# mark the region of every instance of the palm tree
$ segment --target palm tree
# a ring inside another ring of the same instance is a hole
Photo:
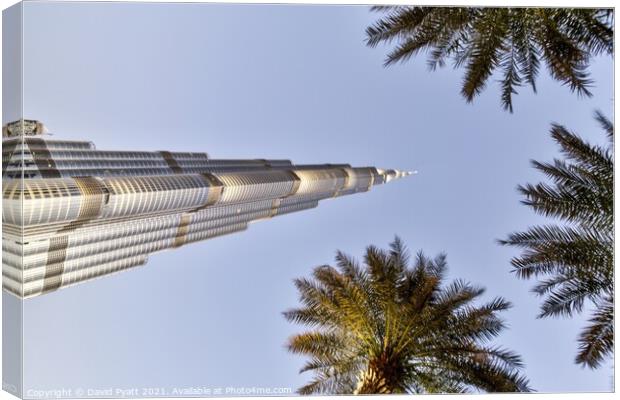
[[[385,65],[403,62],[422,51],[428,51],[428,64],[431,70],[444,66],[447,60],[451,60],[455,68],[465,67],[465,75],[461,93],[469,103],[484,89],[489,78],[498,69],[501,73],[501,102],[504,108],[513,112],[512,95],[517,93],[517,88],[525,84],[530,85],[536,93],[536,83],[541,61],[545,62],[552,77],[580,95],[591,96],[588,87],[592,84],[587,71],[591,57],[600,54],[613,54],[613,9],[530,8],[437,7],[398,6],[374,6],[373,10],[387,13],[367,29],[367,45],[374,47],[383,42],[387,43],[396,42],[395,48],[388,54]]]
[[[291,337],[287,344],[289,351],[311,357],[300,372],[314,371],[314,379],[297,391],[301,394],[324,393],[339,394],[465,392],[473,389],[495,392],[528,391],[528,381],[517,372],[523,366],[519,355],[489,343],[506,325],[496,314],[511,307],[502,297],[478,306],[472,304],[485,290],[459,280],[444,285],[447,264],[444,254],[431,260],[418,252],[412,267],[408,267],[409,257],[401,241],[397,237],[388,252],[372,246],[367,247],[363,269],[355,260],[339,251],[336,256],[337,268],[326,265],[315,268],[311,279],[302,278],[294,280],[303,306],[284,312],[285,318],[291,322],[304,324],[314,329]]]
[[[512,261],[517,277],[525,279],[545,276],[534,288],[533,292],[544,298],[539,317],[568,316],[582,312],[588,299],[594,307],[589,323],[583,330],[578,338],[579,348],[575,362],[594,369],[613,351],[614,337],[613,318],[614,314],[613,259],[614,226],[613,217],[613,124],[597,111],[596,117],[607,134],[609,146],[605,148],[589,144],[560,125],[552,125],[551,136],[560,146],[565,160],[556,159],[553,163],[532,162],[534,167],[547,176],[552,182],[521,186],[519,190],[525,197],[524,203],[540,214],[558,219],[565,224],[530,227],[526,232],[514,233],[500,243],[524,249],[523,254]]]

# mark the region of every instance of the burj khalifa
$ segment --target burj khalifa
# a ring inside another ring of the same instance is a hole
[[[296,165],[287,160],[251,159],[212,159],[205,153],[161,151],[99,151],[92,142],[51,139],[42,123],[32,120],[20,120],[3,127],[2,171],[3,175],[3,289],[21,298],[32,297],[146,264],[149,254],[248,229],[249,223],[316,207],[322,200],[369,191],[375,186],[410,174],[398,170],[369,167],[352,167],[347,164]]]

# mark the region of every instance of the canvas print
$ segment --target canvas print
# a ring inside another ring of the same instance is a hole
[[[19,2],[3,11],[2,251],[3,390],[19,398],[131,398],[533,392],[613,392],[614,324],[614,9],[495,6],[349,5],[31,1]]]

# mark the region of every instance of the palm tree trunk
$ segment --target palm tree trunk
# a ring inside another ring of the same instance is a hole
[[[358,381],[358,385],[354,393],[355,395],[362,394],[390,394],[394,392],[389,386],[387,382],[388,381],[384,375],[383,371],[374,368],[370,367],[362,373]]]
[[[398,361],[389,355],[390,351],[385,351],[378,357],[370,360],[367,369],[360,374],[357,387],[354,394],[389,394],[402,392],[401,387],[402,367]]]

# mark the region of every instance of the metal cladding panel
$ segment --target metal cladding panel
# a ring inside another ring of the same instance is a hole
[[[133,168],[135,167],[127,168],[111,168],[103,167],[96,169],[82,168],[66,169],[62,169],[62,163],[61,165],[61,169],[58,170],[62,177],[90,176],[103,177],[114,177],[137,176],[160,175],[171,175],[174,173],[168,168]]]
[[[63,276],[70,273],[76,274],[78,272],[84,270],[90,271],[91,273],[95,272],[97,268],[101,267],[106,268],[105,266],[120,260],[126,259],[127,252],[117,252],[115,257],[106,254],[106,258],[100,256],[100,262],[92,261],[97,257],[92,257],[74,260],[70,262],[59,262],[46,264],[45,266],[33,268],[24,271],[22,283],[27,284],[27,283],[48,280],[54,280],[58,285],[62,280]],[[148,252],[141,252],[145,256],[149,254]],[[132,257],[140,254],[140,253],[135,254],[131,254]]]
[[[211,167],[243,167],[247,169],[263,168],[263,169],[269,165],[271,160],[257,159],[210,159],[207,164]],[[278,162],[284,162],[288,161],[290,164],[290,161],[286,160],[272,160]]]
[[[267,160],[267,161],[272,168],[289,168],[293,166],[290,160],[278,159],[274,159],[276,160]]]
[[[80,183],[82,178],[29,179],[23,181],[23,208],[20,199],[22,182],[8,181],[4,189],[3,215],[5,223],[17,225],[23,222],[24,226],[74,221],[84,217],[85,208],[90,208],[88,217],[92,219],[97,218],[117,218],[127,216],[137,216],[157,212],[192,209],[206,204],[210,188],[204,178],[199,175],[178,175],[172,176],[102,178],[98,182],[91,178],[91,183],[85,186]],[[94,214],[91,207],[100,207],[100,211]]]
[[[147,256],[139,256],[112,262],[108,264],[92,267],[82,270],[69,273],[65,276],[58,276],[60,287],[67,287],[79,283],[94,279],[102,276],[106,276],[134,267],[145,264]],[[17,295],[22,296],[21,292],[23,289],[23,297],[27,298],[42,294],[55,289],[45,289],[45,279],[34,280],[29,282],[24,283],[11,279],[3,274],[3,288],[12,293]]]
[[[293,204],[312,201],[326,199],[333,197],[330,193],[311,193],[309,194],[298,194],[288,197],[282,199],[281,202],[283,204]]]
[[[345,167],[341,169],[346,176],[345,181],[345,182],[342,188],[341,187],[341,192],[347,191],[348,190],[354,187],[357,180],[357,177],[355,171],[350,167]]]
[[[49,153],[51,158],[54,162],[56,170],[60,172],[61,176],[113,176],[136,175],[140,174],[147,175],[172,174],[169,166],[160,154],[145,152],[80,150],[68,149],[50,148]]]
[[[70,286],[75,283],[81,282],[124,270],[128,268],[134,267],[145,264],[148,258],[146,255],[140,255],[121,259],[115,260],[105,264],[101,264],[86,268],[69,272],[62,275],[62,287]]]
[[[351,177],[354,181],[352,184],[350,189],[356,189],[356,191],[367,191],[373,185],[376,173],[376,169],[372,168],[351,168],[353,174]]]
[[[247,223],[254,220],[266,218],[270,216],[271,209],[265,209],[237,215],[233,215],[225,218],[213,220],[208,220],[191,224],[189,227],[188,233],[193,233],[224,226],[242,223]]]
[[[231,203],[246,202],[252,200],[256,200],[271,199],[286,196],[291,192],[294,182],[293,176],[289,172],[280,170],[267,170],[265,171],[252,171],[244,173],[220,173],[214,174],[224,185],[224,189],[219,203]]]
[[[144,234],[75,246],[68,238],[68,247],[33,255],[25,257],[24,274],[24,280],[28,281],[50,275],[50,270],[62,273],[113,261],[114,260],[142,254],[149,254],[170,247],[177,231],[176,227],[166,230],[157,231]]]
[[[118,252],[114,257],[107,255],[108,257],[99,257],[99,262],[92,262],[92,258],[87,260],[89,263],[83,263],[51,264],[43,268],[37,268],[27,271],[24,275],[25,279],[18,279],[3,272],[3,280],[12,282],[18,285],[23,285],[25,291],[36,292],[54,290],[76,282],[90,279],[144,263],[147,260],[148,252],[143,255],[136,254],[132,254],[128,257],[122,257]]]
[[[251,160],[247,161],[223,162],[229,160],[208,160],[204,161],[196,162],[179,161],[179,165],[182,167],[184,172],[189,173],[220,172],[245,172],[255,170],[265,170],[275,168],[291,168],[292,166],[291,162],[287,160],[267,160],[261,161]]]
[[[353,187],[353,188],[345,190],[342,190],[338,192],[338,196],[342,196],[354,194],[362,192],[367,191],[367,187],[365,186],[364,186],[361,188]]]
[[[117,258],[124,258],[131,255],[147,254],[175,246],[174,240],[179,236],[180,224],[164,229],[152,231],[140,234],[120,237],[83,244],[75,243],[73,239],[83,235],[78,233],[69,236],[67,248],[55,252],[45,251],[25,257],[23,266],[25,280],[36,279],[46,274],[46,270],[53,267],[50,263],[50,259],[57,260],[52,264],[58,264],[60,269],[66,271],[110,261]],[[190,224],[184,232],[183,236],[208,230],[218,229],[231,225],[236,225],[269,216],[269,210],[263,210]],[[62,252],[62,257],[55,256],[57,252]]]
[[[170,152],[170,154],[177,162],[186,161],[184,162],[202,161],[206,161],[209,159],[207,153],[191,152]]]
[[[2,179],[3,193],[2,211],[3,231],[3,235],[6,235],[6,225],[10,224],[19,227],[23,225],[22,194],[23,194],[21,181],[10,179]],[[21,236],[21,229],[19,229],[18,235]]]
[[[318,200],[313,200],[315,201],[310,201],[298,203],[288,204],[284,205],[284,204],[280,205],[276,211],[276,215],[281,215],[309,209],[314,208],[318,206],[319,202]]]
[[[23,277],[23,281],[27,282],[40,279],[48,279],[55,276],[63,276],[69,273],[85,270],[93,271],[97,267],[103,265],[108,265],[116,261],[139,256],[146,256],[152,253],[172,246],[172,237],[165,240],[155,240],[130,247],[123,247],[105,252],[97,252],[77,258],[65,260],[56,258],[42,266],[35,267],[24,270]],[[53,257],[54,253],[49,253],[48,256]]]
[[[58,169],[78,170],[81,169],[97,169],[103,171],[110,169],[120,169],[143,168],[162,169],[169,170],[168,165],[161,160],[153,159],[138,160],[121,158],[117,159],[102,159],[83,157],[85,158],[73,158],[72,152],[56,151],[50,151]],[[64,156],[66,152],[69,156]]]
[[[210,238],[224,235],[245,230],[247,227],[247,223],[240,223],[242,224],[228,225],[204,231],[197,232],[188,234],[185,243],[187,243],[204,240]]]
[[[298,191],[295,193],[299,195],[317,193],[326,193],[333,195],[344,186],[346,177],[345,173],[341,170],[337,169],[304,170],[294,169],[294,173],[300,178],[301,182]]]
[[[117,238],[125,238],[134,236],[138,236],[145,233],[174,228],[179,224],[181,214],[177,214],[161,215],[153,217],[130,219],[124,219],[111,223],[99,220],[84,225],[74,230],[62,233],[69,236],[71,246],[82,246],[100,242]],[[35,240],[30,240],[27,244],[23,246],[23,252],[24,256],[46,252],[51,238],[59,235],[54,231],[49,231],[45,236]],[[9,251],[14,252],[13,246]]]
[[[57,149],[50,147],[51,142],[46,140],[47,147],[53,157],[58,160],[67,159],[83,162],[95,161],[100,162],[113,162],[118,161],[129,162],[133,162],[137,164],[144,162],[156,162],[165,165],[165,161],[160,153],[156,152],[132,151],[110,151],[88,150],[70,150]]]
[[[23,285],[21,282],[14,280],[9,277],[8,277],[3,274],[3,279],[2,286],[4,290],[12,294],[20,297],[24,297],[23,290]]]
[[[162,242],[164,246],[168,246],[163,242],[173,239],[177,231],[177,227],[176,226],[165,229],[156,230],[139,234],[127,235],[109,239],[102,239],[85,243],[79,243],[78,238],[80,234],[69,235],[67,248],[63,250],[64,254],[63,262],[68,262],[72,260],[92,256],[96,254],[111,252],[126,248],[136,247],[155,242]],[[46,265],[50,257],[49,244],[47,240],[48,246],[42,252],[32,254],[24,257],[24,270]]]
[[[11,180],[4,183],[3,220],[4,224],[11,224],[23,226],[28,225],[44,224],[59,221],[70,221],[78,218],[81,204],[81,192],[79,187],[73,179],[37,179],[24,181]],[[21,198],[23,192],[23,202]]]
[[[304,164],[302,165],[295,165],[294,168],[296,170],[309,170],[338,169],[348,168],[352,167],[348,164]]]
[[[95,256],[105,254],[106,258],[113,254],[119,254],[121,258],[127,256],[121,249],[129,248],[138,251],[154,252],[172,246],[173,240],[178,234],[181,214],[177,214],[173,217],[163,218],[152,218],[156,221],[137,220],[114,224],[110,229],[80,229],[67,233],[67,248],[62,250],[62,261],[65,271],[72,268],[71,264],[75,259],[80,264],[90,264]],[[192,214],[186,214],[189,218],[189,226],[185,234],[264,218],[269,217],[273,207],[273,201],[265,201],[258,204],[244,204],[226,207],[217,207],[222,211],[212,216]],[[21,247],[25,254],[22,264],[19,259],[7,263],[26,270],[24,279],[29,280],[45,274],[45,266],[49,264],[49,259],[56,257],[49,250],[50,240],[29,243]],[[19,251],[19,246],[15,246],[14,251]],[[11,252],[6,260],[10,260]]]
[[[187,173],[187,169],[192,168],[196,168],[198,169],[203,168],[207,165],[209,160],[207,154],[203,153],[183,153],[171,152],[170,156],[174,161],[182,170],[185,173]]]
[[[63,177],[86,176],[122,176],[165,175],[177,173],[201,173],[217,171],[222,172],[257,170],[288,167],[292,166],[290,160],[268,160],[264,159],[248,160],[211,160],[206,153],[178,152],[110,151],[103,151],[97,150],[92,142],[57,140],[50,140],[37,138],[26,138],[26,143],[22,146],[20,139],[12,139],[4,141],[3,162],[3,172],[13,158],[12,167],[7,169],[17,173],[21,173],[20,161],[23,153],[25,175],[26,179],[41,177],[40,165],[36,165],[34,154],[45,152],[45,159],[54,163],[53,171]]]
[[[2,171],[3,179],[6,174],[8,178],[7,171],[14,172],[21,180],[21,168],[20,164],[21,158],[21,154],[22,150],[17,148],[15,144],[11,144],[3,143],[2,150]]]
[[[104,178],[105,185],[110,194],[109,201],[103,209],[102,218],[112,218],[142,215],[156,212],[182,210],[199,207],[206,203],[210,189],[205,179],[199,175],[172,175],[168,176]]]
[[[272,206],[272,199],[268,199],[266,200],[262,200],[250,202],[224,205],[216,205],[202,209],[196,212],[191,214],[191,218],[192,222],[198,222],[213,219],[225,218],[230,216],[270,209]]]
[[[24,138],[23,145],[23,149],[26,151],[36,151],[44,147],[49,150],[66,150],[70,151],[75,150],[94,150],[94,145],[92,142],[84,141],[56,140],[50,140],[42,139],[33,141],[31,138]],[[22,143],[20,139],[16,139],[14,143],[17,143],[17,148],[22,148]],[[14,141],[3,141],[3,145],[8,144]],[[40,146],[42,142],[44,146]]]
[[[141,216],[121,218],[116,220],[106,220],[98,219],[89,221],[73,231],[66,233],[70,235],[72,246],[78,246],[118,238],[129,237],[159,230],[178,227],[182,213],[176,213],[152,216]],[[272,206],[272,199],[255,202],[241,203],[209,207],[193,212],[189,212],[191,222],[195,223],[215,219],[220,219],[232,216],[269,210]],[[5,250],[25,255],[46,252],[49,238],[56,236],[58,228],[52,227],[36,237],[32,236],[27,246],[6,243]]]
[[[20,283],[23,279],[23,270],[19,263],[11,262],[7,262],[7,260],[4,260],[3,265],[3,276],[6,276]]]
[[[12,240],[3,240],[2,243],[2,249],[3,255],[6,254],[13,254],[17,255],[22,256],[23,246],[22,244]]]

